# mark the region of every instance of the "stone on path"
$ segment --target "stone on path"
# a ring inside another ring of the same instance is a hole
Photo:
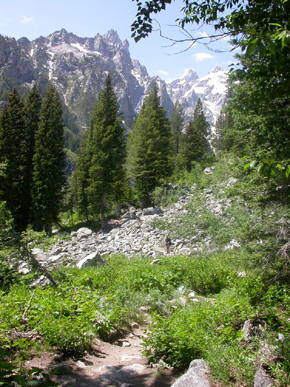
[[[96,266],[97,264],[102,265],[106,264],[105,263],[105,261],[101,258],[100,254],[96,253],[92,253],[88,255],[76,264],[79,269],[83,267]]]
[[[190,364],[188,371],[178,379],[176,381],[171,387],[210,387],[210,385],[207,377],[208,369],[208,368],[205,362],[201,359],[196,359],[198,360],[193,360]]]

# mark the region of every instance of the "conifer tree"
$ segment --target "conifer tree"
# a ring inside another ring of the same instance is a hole
[[[81,145],[79,157],[77,163],[76,169],[73,174],[70,187],[72,191],[72,196],[76,196],[75,200],[79,213],[85,215],[88,222],[89,216],[88,208],[89,206],[89,202],[87,189],[89,186],[89,171],[91,166],[92,156],[91,151],[94,151],[90,145],[92,140],[92,132],[93,128],[91,123],[89,129],[85,133],[84,139]]]
[[[89,206],[89,211],[95,214],[100,212],[102,228],[105,228],[105,216],[112,203],[121,199],[125,180],[125,172],[124,168],[125,156],[125,142],[124,135],[119,116],[119,105],[113,89],[111,76],[109,74],[105,81],[105,88],[100,92],[97,103],[94,108],[91,119],[91,132],[87,138],[87,145],[88,149],[84,150],[83,165],[81,169],[86,176],[88,164],[89,166],[89,177],[87,182],[84,175],[82,184],[88,184],[83,191],[87,195]]]
[[[176,100],[171,116],[171,130],[174,147],[174,153],[177,155],[179,152],[180,145],[181,141],[182,133],[184,122],[184,113],[181,105],[178,100],[177,102]]]
[[[42,101],[40,96],[35,85],[34,85],[30,92],[26,101],[25,109],[26,125],[26,169],[24,179],[25,177],[25,190],[27,193],[27,209],[31,211],[32,201],[31,192],[32,188],[33,168],[33,158],[35,151],[35,138],[40,120],[40,113]]]
[[[224,135],[227,123],[227,117],[225,112],[221,110],[220,114],[217,119],[215,125],[215,137],[213,141],[213,146],[215,147],[216,151],[221,151],[223,148],[223,143]]]
[[[53,221],[57,221],[62,202],[65,182],[65,175],[64,171],[65,163],[64,136],[64,125],[62,119],[62,114],[61,101],[55,88],[52,85],[46,93],[41,109],[39,126],[35,138],[35,151],[33,159],[33,187],[32,194],[34,227],[37,229],[44,229],[47,233],[51,233],[52,225]]]
[[[143,205],[148,204],[150,193],[154,188],[165,181],[172,174],[172,146],[170,128],[170,123],[166,116],[166,110],[161,106],[158,94],[158,88],[155,83],[149,95],[145,98],[139,116],[135,121],[129,139],[128,162],[129,175],[134,179],[136,192]]]
[[[180,152],[180,158],[182,166],[190,173],[192,162],[201,162],[205,160],[209,154],[210,146],[206,138],[208,131],[209,125],[203,112],[202,103],[200,99],[198,99],[196,107],[195,107],[193,120],[189,122],[184,135]]]
[[[26,163],[26,132],[24,104],[15,88],[8,98],[8,102],[1,113],[0,120],[0,163],[5,163],[5,175],[1,177],[2,200],[7,202],[8,207],[14,219],[15,228],[19,231],[25,230],[28,224],[27,197],[28,193],[25,189],[24,179]]]

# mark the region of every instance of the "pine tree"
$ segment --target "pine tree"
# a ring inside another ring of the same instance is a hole
[[[208,131],[209,125],[203,112],[202,103],[200,99],[198,99],[196,107],[195,107],[193,120],[189,123],[187,127],[184,135],[180,152],[180,158],[182,166],[189,172],[191,171],[192,162],[201,162],[205,160],[209,154],[210,146],[206,138]]]
[[[33,187],[32,194],[34,227],[37,229],[44,229],[47,233],[51,233],[52,225],[53,221],[57,221],[62,202],[65,182],[66,181],[64,172],[65,162],[64,140],[61,101],[55,88],[52,85],[47,92],[44,99],[40,114],[40,123],[35,138],[35,153],[33,159]]]
[[[0,163],[5,163],[5,176],[1,177],[2,200],[7,202],[8,207],[11,212],[14,219],[15,228],[20,232],[26,229],[28,222],[27,196],[28,194],[25,188],[24,180],[26,163],[26,132],[24,104],[15,88],[8,98],[8,102],[1,113],[0,120]]]
[[[160,104],[160,99],[158,95],[158,88],[155,83],[149,95],[145,98],[139,116],[135,121],[129,139],[128,162],[129,175],[134,179],[136,192],[143,205],[148,204],[150,193],[155,187],[163,183],[172,173],[172,146],[170,128],[170,123],[166,116],[166,112]]]
[[[32,205],[32,199],[31,195],[33,174],[33,158],[35,151],[35,138],[40,120],[40,113],[42,101],[40,96],[35,85],[34,85],[30,92],[26,101],[25,109],[26,127],[26,169],[24,177],[25,179],[25,190],[27,193],[27,208],[30,212]]]
[[[81,145],[79,157],[77,163],[76,169],[73,174],[70,188],[75,191],[71,193],[76,197],[75,202],[77,203],[77,207],[80,214],[84,214],[88,222],[89,211],[88,213],[89,202],[87,190],[89,186],[89,171],[91,166],[92,156],[91,152],[93,148],[90,146],[92,139],[92,134],[93,128],[92,123],[89,128],[85,133],[84,139]],[[71,186],[74,182],[74,187]]]
[[[178,100],[177,102],[176,100],[171,116],[171,130],[174,147],[174,153],[177,155],[179,153],[183,127],[184,125],[184,113],[181,105]]]
[[[227,117],[225,112],[221,110],[220,114],[217,119],[215,125],[215,137],[213,141],[213,145],[215,149],[217,152],[222,150],[223,148],[223,141],[226,127],[227,123]]]
[[[83,191],[87,195],[89,206],[89,211],[95,214],[100,212],[102,228],[105,229],[105,216],[111,205],[115,202],[120,200],[122,196],[125,179],[125,172],[124,168],[125,156],[125,146],[124,131],[121,125],[119,115],[119,105],[113,89],[111,76],[109,74],[105,82],[105,88],[100,92],[98,101],[94,108],[91,119],[91,132],[88,136],[86,145],[88,149],[84,150],[83,164],[81,169],[86,176],[88,164],[89,166],[89,177],[87,182],[85,176],[83,176],[83,184],[88,184]]]

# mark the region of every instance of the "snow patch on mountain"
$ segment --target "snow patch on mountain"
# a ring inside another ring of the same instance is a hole
[[[219,66],[217,66],[204,77],[203,78],[199,78],[194,70],[190,69],[185,72],[183,76],[179,79],[174,80],[167,85],[167,90],[169,95],[174,103],[178,100],[181,104],[188,119],[192,119],[193,117],[194,109],[198,98],[200,98],[202,102],[205,114],[212,126],[218,117],[226,101],[227,80],[228,72]]]
[[[112,75],[114,88],[126,125],[130,128],[145,97],[150,91],[155,81],[158,85],[161,104],[167,112],[169,119],[175,103],[178,99],[188,120],[192,119],[197,100],[201,98],[206,116],[213,125],[225,103],[226,97],[226,86],[227,72],[220,67],[216,67],[205,77],[199,78],[194,69],[187,69],[180,79],[176,79],[167,84],[157,76],[152,77],[148,75],[147,69],[137,60],[131,58],[129,50],[129,44],[127,40],[122,42],[116,31],[110,30],[103,36],[99,34],[92,38],[84,37],[79,37],[63,29],[53,33],[47,37],[42,36],[32,41],[22,37],[16,42],[7,38],[11,52],[17,59],[8,61],[3,66],[3,71],[19,75],[16,83],[30,85],[46,79],[52,82],[64,100],[74,121],[78,121],[82,127],[86,126],[94,105],[97,101],[99,92],[103,89],[107,73]],[[19,70],[12,69],[16,66]],[[17,56],[20,51],[21,57]]]

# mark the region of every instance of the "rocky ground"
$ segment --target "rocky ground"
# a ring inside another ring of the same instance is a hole
[[[131,386],[150,387],[164,387],[171,386],[179,376],[171,368],[167,368],[161,363],[152,367],[147,364],[146,360],[142,355],[142,338],[144,331],[139,328],[134,328],[131,332],[127,332],[124,336],[117,339],[112,343],[104,342],[100,340],[96,341],[93,352],[78,360],[60,358],[58,355],[52,353],[44,352],[40,356],[36,356],[27,362],[27,367],[37,367],[52,375],[51,379],[62,387],[127,387]]]
[[[95,232],[88,228],[83,227],[75,231],[68,235],[66,240],[60,238],[54,246],[47,251],[32,246],[32,252],[43,266],[49,268],[55,265],[73,266],[77,265],[79,268],[103,263],[106,255],[115,254],[124,254],[129,257],[135,255],[141,255],[148,258],[157,259],[167,254],[164,241],[167,233],[167,230],[161,231],[151,226],[151,221],[161,219],[171,222],[175,217],[180,218],[181,215],[187,212],[186,206],[193,196],[194,186],[190,189],[187,189],[177,202],[167,208],[151,207],[143,209],[136,209],[132,207],[118,219],[109,221],[108,228],[105,232],[101,231]],[[191,239],[172,239],[171,253],[177,255],[190,255],[202,250],[204,248],[210,248],[212,241],[202,237],[202,232],[200,238],[196,237]],[[204,200],[208,209],[217,216],[224,217],[224,211],[232,205],[230,199],[218,199],[213,196],[211,189],[205,189],[203,193]],[[240,248],[236,241],[232,241],[226,248]],[[24,262],[21,267],[21,272],[29,272],[28,264]],[[227,187],[235,183],[235,179],[229,179]],[[59,233],[56,229],[54,233]]]
[[[64,239],[60,238],[54,246],[47,251],[30,245],[33,253],[42,266],[49,268],[57,265],[84,267],[104,263],[107,255],[121,253],[128,256],[141,255],[152,259],[152,263],[166,255],[166,251],[164,242],[167,231],[160,231],[152,227],[150,223],[154,219],[171,219],[186,212],[186,204],[192,199],[192,191],[188,189],[179,199],[176,203],[167,208],[154,208],[136,209],[132,207],[117,220],[109,222],[109,230],[96,232],[88,228],[81,228],[73,232]],[[131,386],[150,387],[165,387],[179,382],[179,375],[162,363],[152,367],[147,364],[146,360],[142,355],[142,337],[145,331],[135,326],[132,332],[128,332],[111,343],[97,340],[93,352],[88,354],[83,359],[64,359],[53,353],[43,352],[40,356],[36,356],[27,362],[27,367],[37,367],[52,375],[51,379],[60,386],[67,387],[90,387],[97,386],[127,387]],[[223,210],[231,205],[230,201],[226,199],[218,200],[212,194],[211,189],[206,189],[203,194],[208,208],[217,216],[223,216]],[[196,241],[175,239],[171,247],[171,254],[191,255],[198,248]],[[201,378],[193,365],[191,375],[185,374],[185,379],[189,376],[189,384],[182,384],[182,386],[211,387],[216,385],[209,381],[202,367]],[[40,282],[44,285],[47,280],[42,276],[30,286],[34,286]],[[21,269],[24,273],[29,271],[28,265],[24,262]],[[235,184],[234,180],[228,184]],[[191,301],[196,302],[195,298]]]

